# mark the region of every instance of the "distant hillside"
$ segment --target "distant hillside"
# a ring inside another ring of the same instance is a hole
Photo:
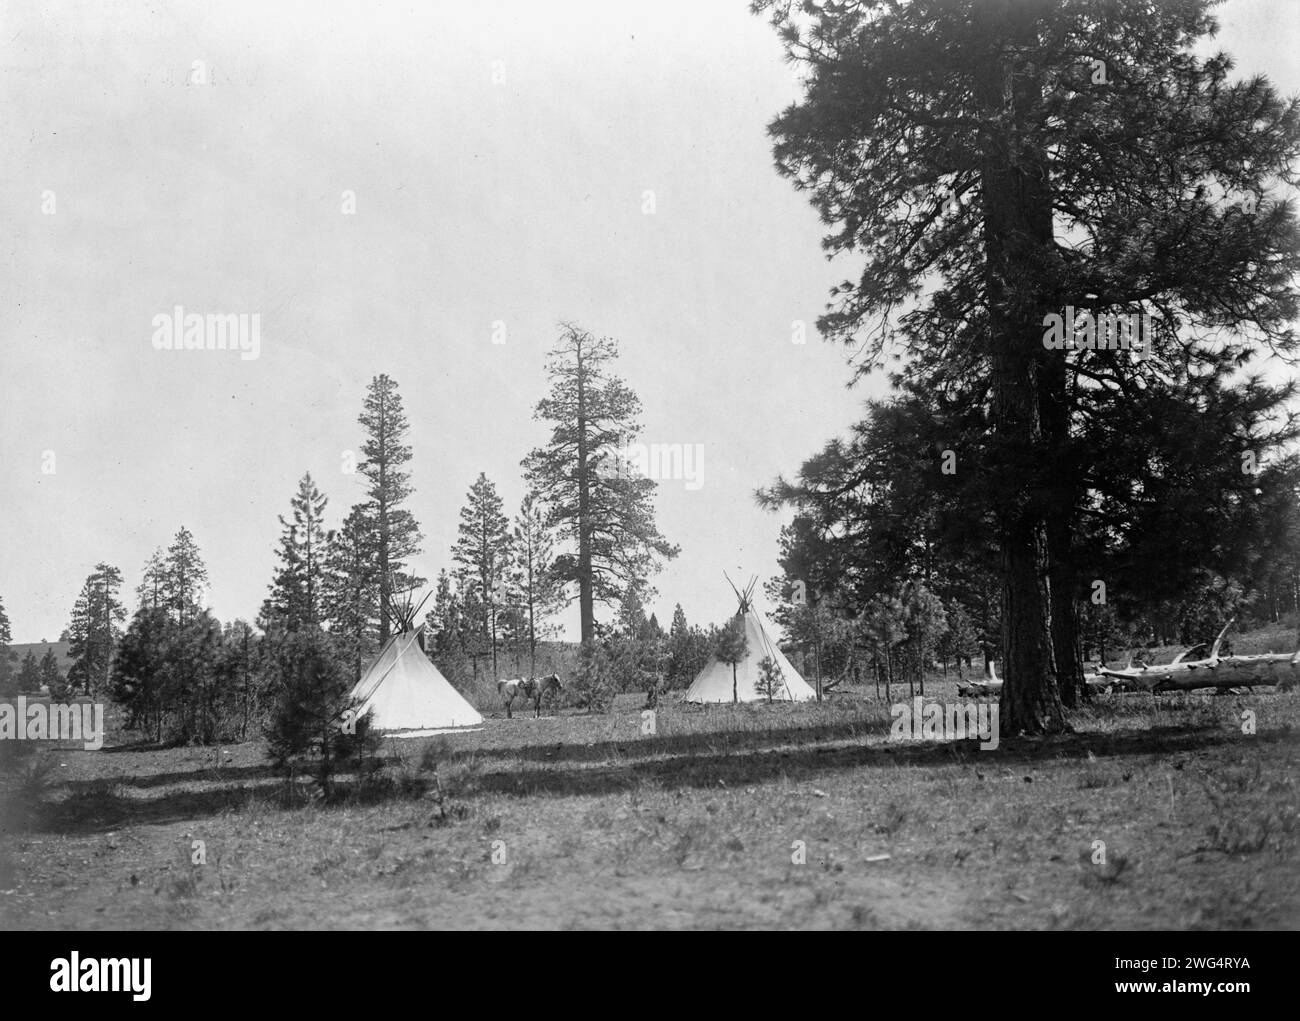
[[[65,677],[73,661],[68,653],[70,642],[38,642],[36,643],[18,643],[12,644],[8,647],[15,653],[14,665],[19,667],[30,650],[38,662],[42,659],[48,649],[54,649],[60,671]]]

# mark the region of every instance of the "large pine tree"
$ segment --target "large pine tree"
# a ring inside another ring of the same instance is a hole
[[[1294,182],[1300,127],[1296,102],[1282,100],[1263,78],[1230,83],[1231,60],[1219,55],[1198,59],[1192,48],[1216,30],[1209,0],[1139,5],[1097,0],[1006,0],[990,3],[759,0],[778,26],[790,56],[808,69],[805,97],[772,124],[778,168],[808,192],[830,230],[825,247],[832,253],[862,252],[867,263],[857,281],[844,281],[818,325],[827,336],[861,346],[870,366],[888,350],[891,324],[912,356],[901,371],[940,389],[962,372],[988,388],[991,424],[987,455],[1002,580],[1003,726],[1009,733],[1063,729],[1061,695],[1079,689],[1077,621],[1078,530],[1087,494],[1078,456],[1089,448],[1079,432],[1079,410],[1101,392],[1136,393],[1169,380],[1184,386],[1209,376],[1224,385],[1255,351],[1295,347],[1290,325],[1298,311],[1292,283],[1300,258],[1293,210],[1270,194]],[[1065,312],[1152,314],[1148,352],[1049,349],[1048,317]],[[1124,401],[1111,401],[1117,425],[1127,421]]]
[[[69,627],[70,643],[69,654],[74,660],[69,674],[83,686],[84,693],[89,695],[93,689],[103,691],[109,687],[112,658],[123,633],[121,626],[126,619],[126,609],[118,597],[123,578],[119,569],[106,563],[99,563],[85,581],[74,606]]]
[[[562,323],[562,333],[548,360],[549,394],[538,403],[533,417],[554,423],[549,445],[531,452],[523,462],[530,488],[550,507],[549,524],[560,527],[573,544],[574,553],[559,559],[562,576],[578,584],[582,642],[591,641],[595,634],[595,603],[617,603],[630,584],[648,577],[657,569],[659,558],[673,558],[679,550],[659,533],[652,510],[656,481],[631,475],[622,463],[621,446],[639,435],[640,400],[624,381],[610,372],[618,350],[614,340],[596,337],[574,325]]]
[[[362,512],[368,520],[368,531],[373,537],[379,594],[378,632],[381,644],[389,638],[390,628],[387,611],[395,584],[402,589],[423,584],[424,579],[405,576],[408,561],[419,553],[423,536],[413,515],[403,505],[413,491],[407,466],[411,459],[411,448],[403,443],[409,428],[396,382],[384,373],[371,379],[359,420],[367,435],[362,448],[364,460],[357,466],[368,482],[366,503]]]

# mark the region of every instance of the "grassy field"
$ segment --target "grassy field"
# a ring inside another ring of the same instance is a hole
[[[0,925],[6,928],[662,928],[1295,928],[1300,925],[1298,695],[1263,689],[1246,696],[1110,695],[1074,717],[1075,735],[1003,742],[996,751],[980,751],[976,744],[890,741],[889,711],[866,691],[840,693],[824,704],[697,707],[662,705],[653,737],[641,733],[640,696],[622,696],[609,716],[491,717],[479,732],[391,742],[379,777],[328,807],[308,791],[293,793],[270,771],[260,742],[212,748],[153,749],[110,738],[102,752],[50,751],[56,765],[44,790],[23,790],[9,776],[0,846]],[[1242,713],[1255,712],[1257,733],[1242,734]],[[950,684],[932,686],[931,697],[956,700]],[[1106,863],[1094,865],[1098,840],[1105,843]],[[195,841],[202,841],[204,864],[193,864]]]

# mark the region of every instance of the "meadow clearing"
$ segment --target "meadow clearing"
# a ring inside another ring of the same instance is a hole
[[[623,695],[610,715],[490,716],[479,732],[386,742],[381,768],[328,806],[306,786],[292,793],[267,764],[261,741],[210,748],[150,749],[111,729],[103,751],[48,750],[55,766],[43,783],[8,776],[0,852],[0,925],[6,928],[950,928],[1294,928],[1300,925],[1298,696],[1262,688],[1248,695],[1106,695],[1073,717],[1076,734],[1058,738],[1003,741],[997,750],[980,751],[975,742],[891,742],[889,708],[870,691],[840,692],[819,705],[660,706],[654,735],[643,734],[642,695]],[[952,682],[934,682],[926,697],[955,700]],[[1243,734],[1244,711],[1254,712],[1256,733]],[[1105,843],[1106,863],[1095,864],[1097,840]]]

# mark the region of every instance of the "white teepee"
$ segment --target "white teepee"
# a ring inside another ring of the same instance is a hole
[[[772,627],[753,601],[754,582],[743,592],[735,591],[740,604],[736,615],[742,619],[748,646],[745,659],[735,665],[735,697],[739,702],[766,701],[766,695],[759,692],[756,685],[761,676],[760,663],[766,657],[771,657],[780,670],[785,685],[772,696],[777,701],[803,701],[815,698],[815,692],[798,673],[776,644]],[[699,673],[683,697],[686,702],[705,703],[733,703],[733,665],[713,658]]]
[[[389,615],[397,629],[354,687],[350,695],[359,702],[358,719],[371,711],[371,727],[395,737],[418,736],[447,729],[482,725],[483,718],[466,699],[457,692],[425,654],[420,641],[423,625],[415,626],[414,621],[418,608],[412,613],[409,598],[404,606],[393,609]]]

